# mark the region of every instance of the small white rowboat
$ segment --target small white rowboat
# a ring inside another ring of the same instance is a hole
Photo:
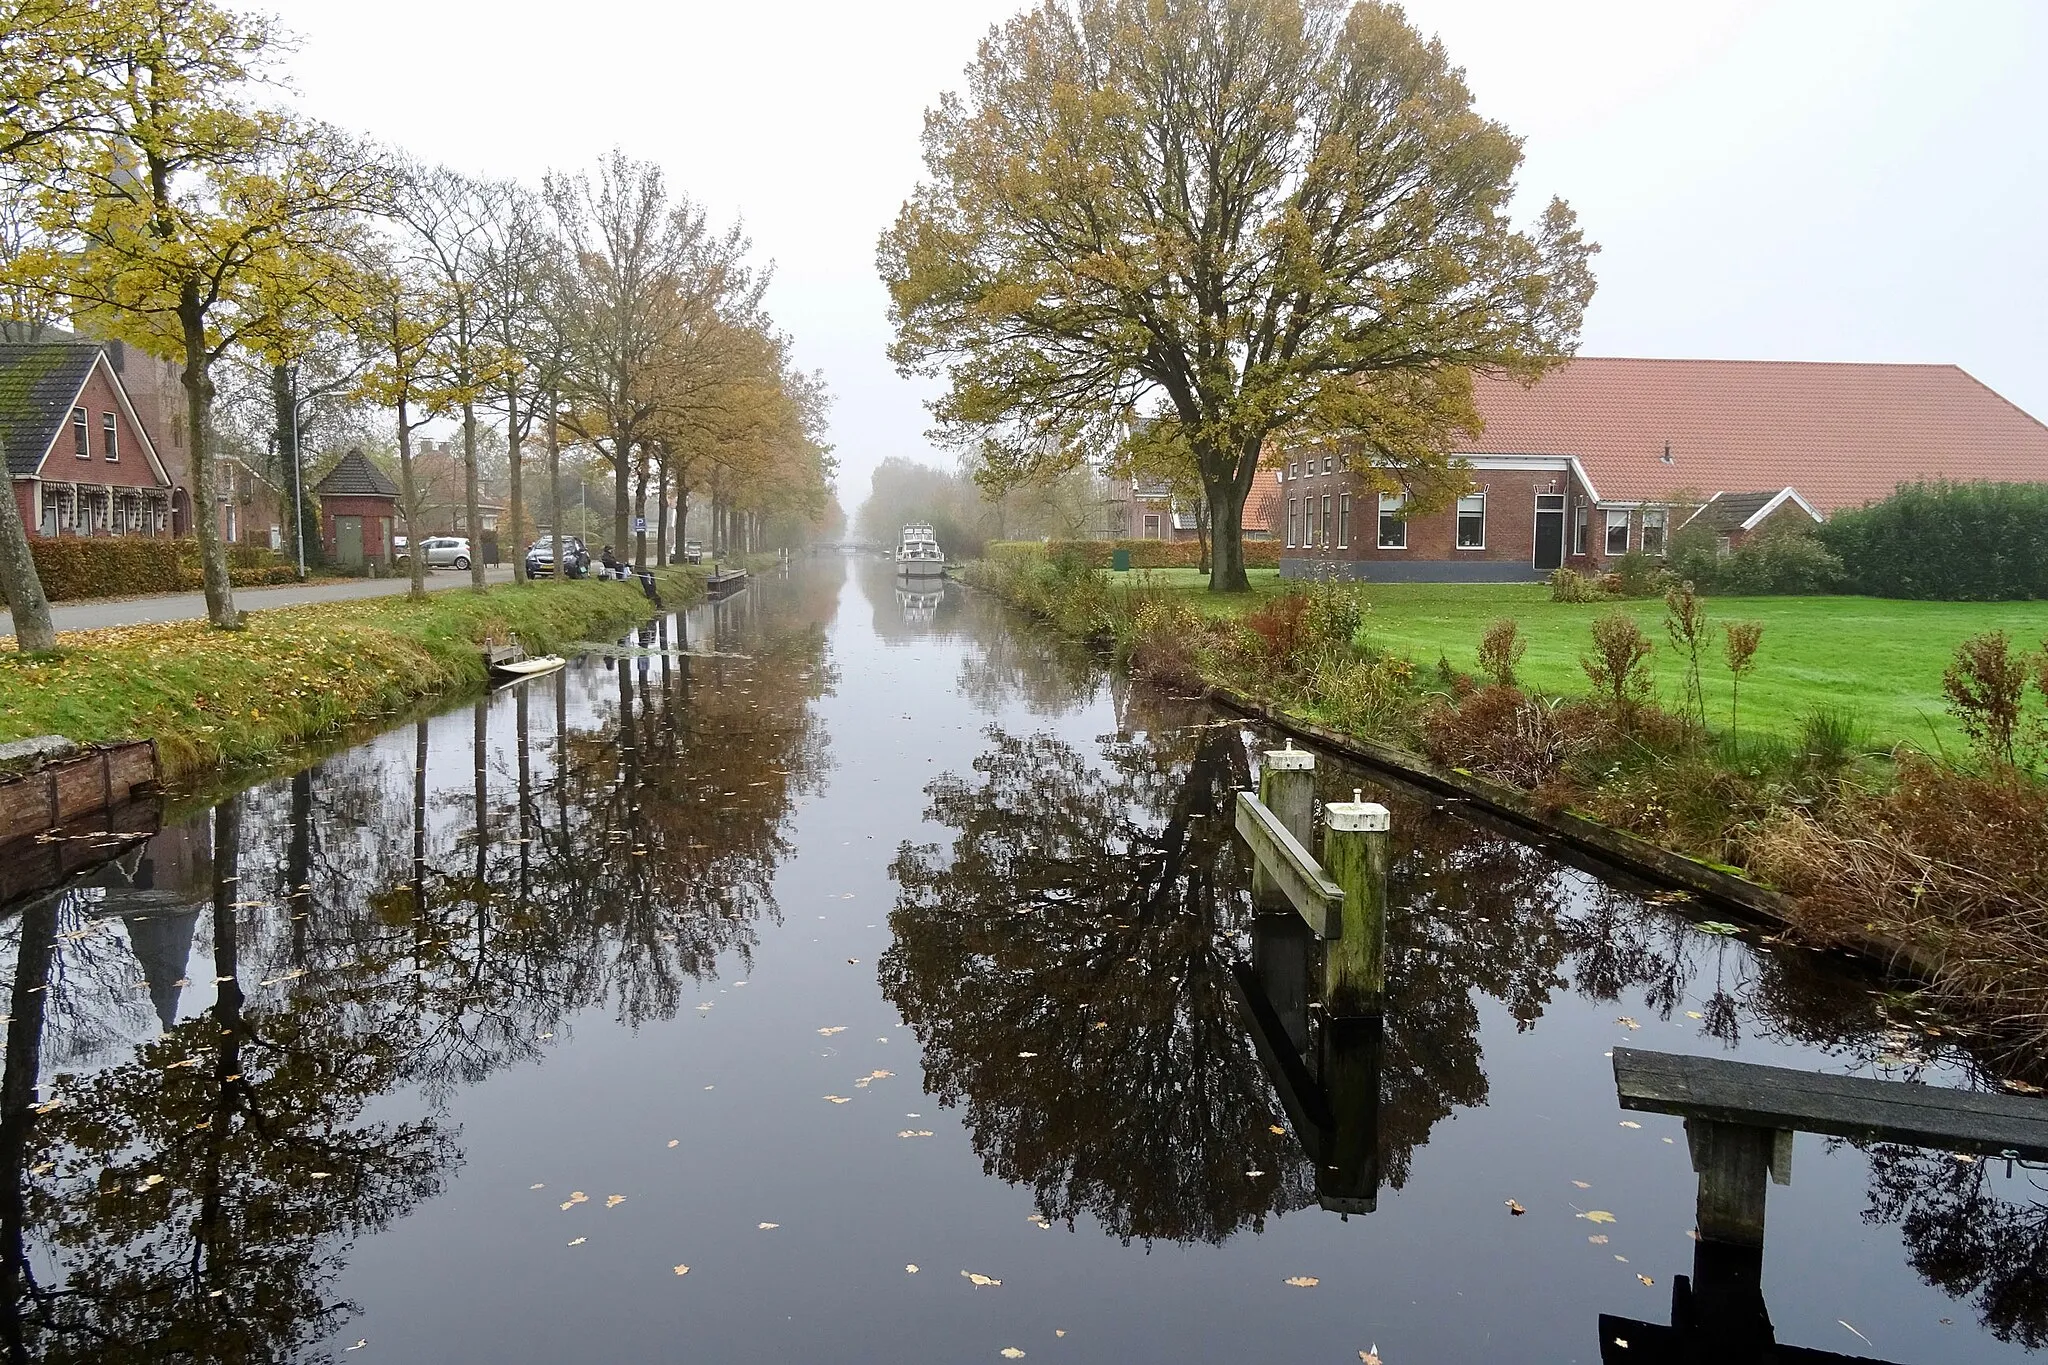
[[[516,661],[494,662],[490,664],[490,671],[493,677],[502,680],[513,680],[545,674],[561,669],[566,665],[566,660],[560,656],[551,654]]]

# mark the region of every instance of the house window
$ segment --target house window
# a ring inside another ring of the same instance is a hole
[[[1349,544],[1351,507],[1351,496],[1348,492],[1340,495],[1338,502],[1337,547],[1341,549],[1348,548]]]
[[[1382,493],[1379,497],[1378,530],[1378,549],[1403,549],[1407,547],[1406,522],[1401,514],[1405,506],[1405,495]]]
[[[1668,513],[1666,509],[1644,509],[1642,516],[1641,547],[1645,554],[1660,556],[1665,553],[1665,537]]]
[[[1326,454],[1323,459],[1322,472],[1326,474],[1333,472],[1334,466],[1334,455]]]
[[[1289,498],[1287,502],[1287,519],[1286,546],[1292,548],[1297,546],[1298,522],[1298,499]]]
[[[1325,494],[1322,499],[1322,512],[1323,532],[1322,543],[1326,548],[1329,544],[1334,530],[1333,523],[1333,495]]]
[[[1299,465],[1295,462],[1289,462],[1288,468],[1287,477],[1291,479],[1299,477]]]
[[[1605,553],[1610,556],[1625,555],[1629,550],[1630,514],[1627,509],[1608,509],[1605,514],[1606,520],[1606,536]]]
[[[1144,538],[1153,539],[1159,539],[1161,535],[1161,517],[1157,514],[1147,514],[1144,518]]]
[[[1485,545],[1485,494],[1481,493],[1460,497],[1457,506],[1456,544],[1459,549],[1483,549]]]
[[[1574,505],[1572,539],[1572,553],[1575,557],[1587,555],[1589,528],[1589,504],[1580,499]]]
[[[77,407],[72,410],[72,425],[74,440],[74,453],[77,458],[90,459],[88,417],[86,409],[82,407]]]
[[[1306,548],[1313,548],[1318,544],[1319,524],[1317,512],[1317,499],[1312,496],[1305,499],[1306,527],[1306,538],[1304,543]]]
[[[110,412],[102,414],[103,452],[107,461],[118,461],[119,456],[116,415]]]

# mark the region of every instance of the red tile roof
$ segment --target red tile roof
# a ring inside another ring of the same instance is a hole
[[[1627,501],[1661,498],[1677,490],[1713,492],[1793,486],[1822,513],[1887,496],[1897,484],[1924,478],[2048,483],[2048,427],[1953,365],[1640,359],[1580,357],[1526,389],[1511,381],[1479,379],[1474,398],[1486,424],[1482,435],[1460,445],[1459,454],[1576,455],[1601,499]],[[1668,442],[1673,463],[1661,461]]]

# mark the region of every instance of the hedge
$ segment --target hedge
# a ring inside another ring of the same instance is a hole
[[[1882,597],[1943,600],[2003,600],[2048,598],[2048,484],[1923,482],[1899,487],[1891,497],[1858,509],[1840,511],[1815,534],[1842,562],[1851,591]]]
[[[985,549],[990,559],[1009,560],[1021,555],[1077,558],[1087,567],[1109,568],[1113,550],[1129,550],[1132,569],[1193,568],[1199,565],[1200,546],[1197,540],[1124,539],[1118,540],[991,542]],[[1248,568],[1277,568],[1280,548],[1276,541],[1243,541],[1244,562]]]
[[[128,537],[30,537],[30,548],[46,595],[50,601],[70,601],[198,590],[202,585],[199,550],[196,540]],[[265,547],[227,546],[231,583],[241,588],[297,582],[295,567],[282,562]]]
[[[183,559],[178,542],[166,539],[114,537],[62,537],[47,539],[32,536],[29,545],[46,595],[52,602],[177,591],[185,587]]]

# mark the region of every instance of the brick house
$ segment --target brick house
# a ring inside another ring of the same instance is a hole
[[[320,507],[320,536],[329,562],[352,566],[368,563],[389,564],[393,555],[393,528],[401,495],[399,487],[359,450],[351,449],[314,488]]]
[[[1282,573],[1418,581],[1500,581],[1541,578],[1563,563],[1591,571],[1633,550],[1662,555],[1674,530],[1699,517],[1731,548],[1769,523],[1824,517],[1889,495],[1897,485],[1924,479],[2048,482],[2048,427],[1953,365],[1928,365],[1578,358],[1528,388],[1506,380],[1474,380],[1483,431],[1454,449],[1470,481],[1467,493],[1442,512],[1405,518],[1403,493],[1379,491],[1332,452],[1289,451],[1280,476],[1284,492]]]
[[[0,440],[4,440],[9,483],[26,529],[34,536],[158,536],[171,534],[173,484],[110,359],[108,348],[97,343],[65,340],[0,344]]]

